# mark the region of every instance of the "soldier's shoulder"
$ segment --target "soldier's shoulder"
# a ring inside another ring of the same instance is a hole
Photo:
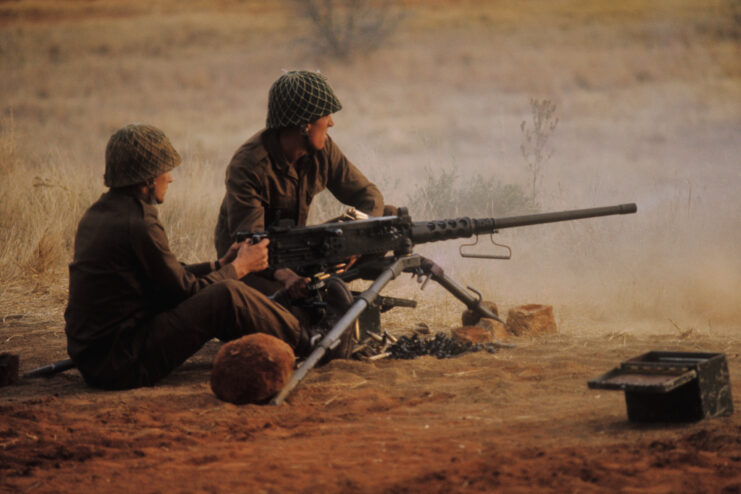
[[[107,191],[85,212],[79,223],[79,229],[95,231],[113,235],[117,232],[131,232],[139,228],[146,229],[147,216],[153,216],[156,220],[156,211],[147,210],[154,207],[145,204],[134,196],[113,191]]]
[[[264,130],[261,130],[252,136],[240,146],[234,154],[229,164],[229,169],[238,168],[253,168],[266,167],[269,162],[269,154],[264,144],[263,139]]]
[[[103,214],[122,219],[133,216],[144,216],[143,207],[144,203],[139,199],[130,194],[115,189],[111,189],[102,195],[90,208],[95,209]]]

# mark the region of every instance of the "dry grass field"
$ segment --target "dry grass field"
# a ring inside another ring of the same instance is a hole
[[[343,104],[331,133],[350,159],[381,187],[389,203],[409,206],[413,219],[427,219],[424,205],[412,200],[428,178],[455,172],[462,194],[452,206],[456,214],[469,215],[488,195],[467,193],[466,184],[484,181],[530,190],[533,176],[522,153],[523,129],[532,127],[531,101],[552,101],[558,122],[548,141],[536,188],[537,207],[544,211],[637,202],[639,214],[504,231],[498,236],[515,250],[511,261],[461,261],[454,241],[421,248],[457,279],[478,289],[505,309],[523,303],[553,304],[560,334],[547,339],[519,341],[517,349],[442,361],[332,363],[309,377],[283,409],[226,406],[214,398],[207,386],[211,345],[159,388],[114,394],[93,392],[76,373],[0,389],[0,491],[61,492],[80,490],[123,492],[219,492],[227,488],[252,492],[533,492],[738,492],[741,488],[741,423],[734,417],[684,426],[645,428],[627,423],[620,396],[586,391],[585,381],[628,357],[654,348],[726,352],[733,377],[741,374],[741,256],[737,253],[741,238],[741,8],[735,0],[583,1],[406,0],[400,3],[401,22],[379,49],[338,60],[312,35],[311,24],[288,0],[0,0],[0,350],[21,354],[21,371],[66,357],[62,315],[75,226],[86,207],[102,193],[103,153],[110,133],[129,122],[147,122],[162,128],[185,159],[160,210],[174,250],[186,262],[213,258],[212,236],[227,162],[238,146],[264,124],[269,86],[285,69],[317,69],[327,75]],[[421,320],[442,331],[459,323],[461,305],[435,286],[421,291],[406,278],[391,285],[387,293],[419,300],[418,310],[393,310],[384,320],[390,330],[402,332]]]

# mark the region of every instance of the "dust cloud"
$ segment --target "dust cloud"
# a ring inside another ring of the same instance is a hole
[[[553,5],[549,2],[505,5],[474,1],[458,3],[409,2],[407,15],[387,43],[375,52],[340,62],[314,50],[305,22],[281,2],[223,2],[219,11],[202,5],[160,16],[170,3],[120,5],[65,15],[62,2],[55,17],[22,5],[4,4],[2,41],[3,77],[0,101],[4,127],[14,127],[16,153],[33,174],[47,175],[50,167],[66,170],[72,184],[100,182],[104,143],[113,130],[131,121],[145,121],[163,128],[186,159],[179,182],[199,187],[195,224],[182,209],[193,203],[194,192],[173,188],[171,203],[162,207],[173,235],[188,239],[175,245],[205,259],[212,255],[210,237],[222,191],[223,170],[234,150],[264,123],[268,86],[285,68],[319,69],[328,76],[345,107],[336,116],[332,135],[349,158],[382,188],[389,204],[406,205],[426,174],[453,169],[463,180],[480,174],[528,190],[533,177],[522,154],[523,126],[532,126],[531,100],[553,102],[558,123],[548,140],[535,192],[540,211],[551,211],[636,202],[638,214],[509,230],[498,236],[515,250],[511,261],[458,260],[456,242],[421,248],[464,284],[472,284],[504,306],[536,302],[554,305],[564,331],[724,331],[740,319],[741,261],[738,253],[741,170],[741,61],[737,39],[726,35],[725,3],[685,2],[671,8],[670,2],[587,3]],[[439,300],[446,296],[432,289],[414,298]],[[412,284],[402,282],[391,291],[408,293]],[[460,197],[462,212],[470,198]]]

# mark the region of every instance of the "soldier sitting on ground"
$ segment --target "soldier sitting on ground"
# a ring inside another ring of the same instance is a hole
[[[90,385],[110,389],[122,389],[152,385],[176,368],[211,339],[232,340],[251,333],[262,332],[284,340],[301,356],[310,350],[311,333],[286,309],[238,280],[248,274],[268,268],[267,240],[251,245],[247,243],[229,245],[217,261],[184,266],[170,250],[166,233],[158,218],[156,205],[162,203],[172,178],[171,170],[181,163],[180,157],[162,131],[149,125],[131,124],[116,131],[107,144],[104,182],[109,188],[85,213],[79,224],[75,240],[74,259],[70,266],[69,299],[65,315],[69,356]]]

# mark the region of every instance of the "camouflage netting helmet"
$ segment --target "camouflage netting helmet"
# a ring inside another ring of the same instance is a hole
[[[336,112],[343,108],[327,81],[326,77],[320,73],[307,71],[292,71],[286,73],[274,82],[269,92],[267,123],[267,128],[280,128],[304,125]]]
[[[104,179],[105,185],[109,187],[123,187],[146,182],[173,169],[181,163],[182,159],[163,132],[153,126],[142,124],[129,124],[116,131],[109,140],[106,149],[105,159],[106,163]]]

